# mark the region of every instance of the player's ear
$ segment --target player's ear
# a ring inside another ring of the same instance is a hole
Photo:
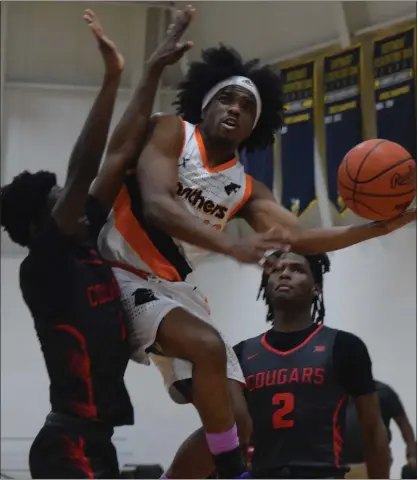
[[[312,288],[312,292],[314,297],[318,297],[320,295],[321,291],[320,287],[318,286],[320,285],[314,284]]]

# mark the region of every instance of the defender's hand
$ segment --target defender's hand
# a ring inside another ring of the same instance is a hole
[[[86,8],[83,18],[86,22],[96,38],[104,61],[107,75],[112,76],[119,76],[123,70],[125,62],[124,57],[119,52],[114,42],[112,41],[106,36],[98,18],[92,10]]]
[[[176,11],[176,16],[174,21],[168,28],[164,39],[155,52],[151,56],[148,63],[152,65],[156,65],[163,67],[176,63],[185,53],[193,47],[193,42],[189,41],[183,42],[180,41],[183,35],[187,29],[194,15],[195,9],[189,6],[184,10]]]

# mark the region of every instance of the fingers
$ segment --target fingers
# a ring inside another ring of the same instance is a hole
[[[86,9],[84,13],[83,18],[89,25],[96,22],[97,23],[99,23],[97,17],[94,12],[90,9]]]
[[[96,15],[91,9],[86,9],[84,13],[83,18],[86,22],[90,28],[97,37],[102,37],[103,35],[103,30],[97,16]]]
[[[289,233],[285,230],[280,228],[275,227],[270,229],[266,232],[260,235],[260,245],[266,250],[278,250],[286,252],[290,250],[290,237]]]
[[[188,27],[193,17],[195,10],[192,6],[188,5],[185,9],[181,11],[181,10],[176,12],[176,16],[172,24],[168,27],[167,34],[177,40],[180,39]]]
[[[388,221],[390,223],[401,226],[405,225],[411,222],[416,220],[417,216],[416,208],[412,208],[405,211],[401,214],[394,218]]]
[[[193,48],[194,44],[192,41],[187,41],[187,42],[180,44],[177,45],[177,51],[182,53],[186,53],[188,51]]]
[[[417,215],[416,208],[414,208],[401,213],[403,214],[399,217],[398,217],[400,222],[402,225],[406,225],[414,221],[416,221],[417,217]]]

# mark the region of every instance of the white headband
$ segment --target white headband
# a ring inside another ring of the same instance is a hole
[[[203,110],[218,92],[223,89],[229,86],[238,86],[245,89],[253,94],[256,100],[256,117],[253,125],[253,129],[254,129],[259,119],[261,112],[262,108],[262,104],[260,95],[258,90],[254,83],[248,78],[243,76],[234,76],[228,78],[217,84],[206,94],[203,100],[201,109]]]

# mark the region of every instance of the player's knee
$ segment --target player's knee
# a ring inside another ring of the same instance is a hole
[[[192,362],[202,364],[209,364],[214,367],[219,367],[224,368],[226,361],[226,351],[224,342],[218,332],[214,329],[208,327],[208,330],[202,333],[199,339],[195,342]]]

